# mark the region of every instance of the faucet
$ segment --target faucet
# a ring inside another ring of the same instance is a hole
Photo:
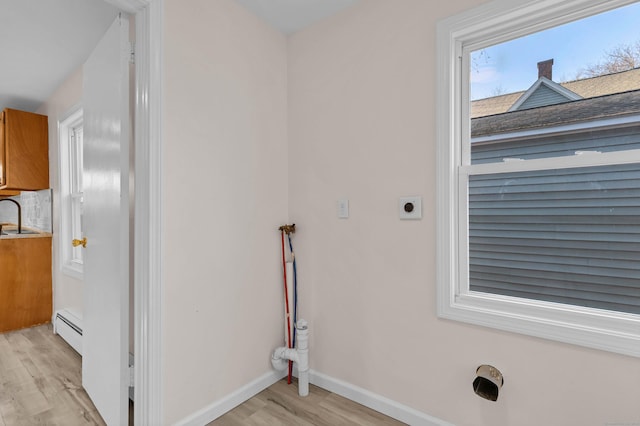
[[[21,234],[22,230],[22,221],[21,206],[18,201],[8,198],[3,198],[5,199],[0,199],[0,202],[5,201],[9,201],[13,203],[17,206],[18,210],[18,234]]]

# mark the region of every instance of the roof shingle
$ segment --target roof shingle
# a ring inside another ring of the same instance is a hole
[[[537,128],[556,126],[622,116],[640,113],[640,90],[626,92],[584,99],[542,107],[471,119],[471,137],[478,137]]]
[[[638,90],[640,89],[640,68],[635,68],[630,70],[612,74],[560,83],[559,84],[569,90],[585,98],[589,98],[608,95],[616,93]],[[508,94],[477,100],[471,102],[471,118],[475,118],[504,113],[526,92],[521,91]]]

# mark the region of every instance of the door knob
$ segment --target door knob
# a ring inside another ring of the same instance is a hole
[[[86,248],[87,240],[85,236],[82,240],[77,239],[73,239],[72,242],[73,247],[76,247],[81,246],[84,248]]]

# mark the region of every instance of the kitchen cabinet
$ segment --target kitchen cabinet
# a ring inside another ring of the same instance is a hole
[[[51,234],[44,233],[39,235],[7,236],[0,236],[0,333],[50,322],[52,314],[52,273]]]
[[[39,190],[49,188],[48,128],[48,116],[11,109],[6,109],[0,113],[0,196],[11,190]]]

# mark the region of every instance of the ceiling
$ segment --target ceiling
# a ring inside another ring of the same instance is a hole
[[[101,0],[0,0],[0,49],[2,56],[0,71],[0,110],[7,107],[31,111],[35,111],[72,72],[83,63],[117,14],[117,9]]]
[[[118,12],[117,8],[101,0],[0,0],[0,51],[3,55],[0,70],[0,110],[8,107],[34,112],[73,71],[83,64]],[[290,34],[331,15],[353,4],[359,0],[235,0],[285,34]]]

